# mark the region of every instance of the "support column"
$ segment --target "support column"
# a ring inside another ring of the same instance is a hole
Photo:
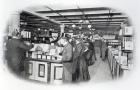
[[[61,35],[65,36],[64,35],[64,31],[65,25],[63,24],[60,25]]]
[[[12,36],[12,32],[16,30],[19,31],[20,29],[20,12],[14,12],[16,13],[12,14],[8,23],[8,35],[11,36]]]

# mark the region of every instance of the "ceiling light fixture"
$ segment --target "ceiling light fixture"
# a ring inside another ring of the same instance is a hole
[[[82,23],[83,21],[84,20],[80,20],[79,23]]]
[[[91,25],[88,25],[88,28],[91,28]]]
[[[38,28],[38,31],[40,31],[40,28]]]
[[[92,30],[95,31],[94,27]]]
[[[79,28],[80,29],[82,29],[81,25]]]
[[[84,23],[88,24],[90,22],[87,20],[85,20]]]
[[[74,28],[77,26],[74,24],[71,26]]]

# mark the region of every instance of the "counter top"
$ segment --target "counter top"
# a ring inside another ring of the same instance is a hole
[[[30,58],[26,58],[25,61],[36,61],[43,62],[56,63],[62,63],[62,61],[60,60],[54,60],[42,59],[38,59]]]

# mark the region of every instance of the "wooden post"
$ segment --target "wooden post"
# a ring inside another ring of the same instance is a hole
[[[65,26],[66,25],[62,24],[60,26],[61,31],[61,35],[65,34],[64,33],[64,30]]]
[[[18,12],[14,12],[16,13],[12,14],[8,24],[8,35],[11,36],[12,36],[12,32],[16,30],[19,31],[20,29],[20,13]]]

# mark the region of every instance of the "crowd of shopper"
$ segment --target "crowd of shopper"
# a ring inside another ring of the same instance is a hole
[[[90,80],[90,76],[88,68],[89,66],[94,65],[95,61],[97,60],[96,55],[96,51],[99,51],[100,55],[100,56],[104,61],[105,59],[106,51],[107,47],[106,49],[106,43],[102,40],[104,39],[94,40],[92,39],[94,38],[86,37],[80,38],[72,37],[74,38],[65,37],[60,40],[59,44],[62,44],[64,47],[62,55],[63,59],[62,57],[63,67],[63,81],[68,83],[71,82],[75,82],[88,81]]]
[[[75,82],[88,81],[90,80],[90,76],[88,68],[89,66],[94,65],[95,61],[97,60],[96,56],[96,52],[99,51],[100,55],[100,58],[101,56],[102,60],[105,60],[106,52],[107,51],[106,44],[103,40],[103,39],[94,40],[91,36],[89,37],[83,35],[81,38],[77,37],[67,37],[67,36],[59,38],[59,40],[54,42],[57,45],[59,45],[64,47],[62,53],[61,52],[62,57],[63,71],[63,76],[62,74],[63,80],[63,82],[68,83]],[[21,73],[24,69],[24,64],[25,52],[33,48],[33,46],[32,44],[28,44],[28,45],[23,42],[20,37],[21,37],[19,33],[18,32],[14,32],[12,36],[14,36],[13,37],[7,40],[6,47],[7,48],[6,53],[7,64],[8,64],[10,70],[16,74],[19,75],[21,75]]]

